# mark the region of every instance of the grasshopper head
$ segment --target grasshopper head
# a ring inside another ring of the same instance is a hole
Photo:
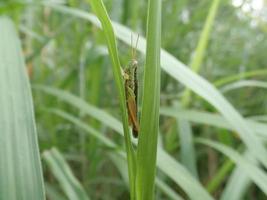
[[[130,78],[128,73],[124,71],[123,74],[124,81],[125,80],[129,80]]]
[[[137,65],[138,63],[139,62],[135,59],[132,59],[132,65]]]

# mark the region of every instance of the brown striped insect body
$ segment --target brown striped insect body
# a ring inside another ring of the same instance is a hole
[[[138,101],[138,86],[137,73],[138,63],[135,57],[136,57],[136,48],[134,50],[132,47],[132,59],[128,66],[124,69],[125,90],[126,96],[127,107],[129,123],[132,127],[132,132],[134,137],[138,137],[139,130],[138,109],[137,103]],[[139,36],[138,37],[136,43],[136,47],[137,47],[138,40]]]

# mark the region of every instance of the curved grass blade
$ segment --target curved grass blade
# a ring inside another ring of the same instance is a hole
[[[209,182],[206,187],[207,189],[210,193],[214,193],[222,184],[227,177],[228,173],[231,171],[234,166],[234,164],[231,160],[227,159],[222,165],[218,171],[212,178]]]
[[[203,62],[206,50],[210,36],[211,29],[215,19],[218,9],[220,1],[221,0],[213,0],[212,4],[209,10],[209,11],[205,24],[201,33],[199,41],[192,60],[190,64],[191,70],[197,73],[198,73]],[[187,89],[186,89],[183,96],[182,101],[184,105],[187,105],[190,101],[191,91]]]
[[[195,72],[197,73],[199,72],[204,59],[204,57],[210,36],[212,26],[214,22],[218,9],[220,1],[221,0],[214,0],[211,5],[210,9],[203,28],[196,48],[192,59],[190,64],[190,68]],[[179,125],[179,132],[181,144],[181,158],[183,162],[192,173],[193,174],[197,177],[198,177],[195,155],[195,150],[193,140],[193,135],[191,125],[186,121],[182,119],[178,119]],[[183,107],[187,107],[190,103],[191,95],[191,91],[187,87],[184,92],[181,100]]]
[[[37,135],[33,107],[32,96],[29,81],[26,73],[26,69],[19,40],[12,22],[9,19],[1,17],[0,20],[0,101],[0,180],[0,199],[6,200],[10,199],[31,200],[41,200],[45,199],[43,182],[39,151],[37,140]]]
[[[237,74],[225,77],[215,81],[213,84],[217,87],[220,87],[224,85],[232,82],[237,81],[241,79],[253,77],[258,76],[266,76],[267,74],[267,70],[265,69],[258,69],[260,70],[247,71],[240,74]]]
[[[67,198],[61,194],[61,192],[57,190],[58,189],[54,187],[54,186],[47,183],[45,183],[46,194],[47,198],[51,199],[52,200],[67,200]]]
[[[267,89],[267,82],[263,81],[251,80],[242,80],[240,81],[234,82],[230,84],[226,85],[220,89],[223,93],[224,93],[234,90],[246,87],[255,87],[265,89]]]
[[[233,172],[232,173],[223,191],[220,199],[223,200],[229,200],[227,199],[236,200],[240,200],[245,198],[243,197],[248,190],[249,187],[252,183],[251,179],[249,177],[240,166],[237,166]],[[253,164],[258,165],[258,163],[248,151],[247,150],[244,154],[244,157],[251,161]]]
[[[242,156],[237,152],[231,148],[216,142],[211,141],[206,139],[199,138],[195,140],[197,141],[196,142],[207,145],[219,151],[227,156],[241,168],[265,194],[267,195],[267,176],[265,172],[254,164],[255,163]]]
[[[52,150],[48,150],[44,151],[43,156],[44,159],[49,166],[55,177],[56,177],[60,184],[64,192],[70,200],[89,200],[88,196],[77,179],[76,179],[67,163],[64,159],[60,152],[55,148],[50,149]]]
[[[187,120],[191,122],[208,125],[221,128],[225,128],[225,129],[233,131],[235,130],[232,125],[228,122],[221,116],[219,114],[215,114],[207,112],[191,110],[178,110],[174,108],[170,107],[166,108],[167,107],[164,107],[160,109],[160,114],[166,116],[177,118],[179,118]],[[261,138],[267,139],[267,135],[266,131],[267,129],[267,125],[263,123],[260,123],[250,119],[246,119],[245,121],[249,126],[253,128],[254,132]]]
[[[135,199],[135,184],[136,164],[136,157],[131,141],[131,137],[129,133],[129,128],[127,111],[126,100],[126,96],[124,88],[123,79],[121,73],[121,67],[118,55],[117,47],[114,33],[111,22],[108,15],[102,0],[91,0],[90,3],[92,6],[101,23],[106,40],[113,68],[113,73],[117,88],[119,95],[120,109],[122,113],[122,118],[126,148],[128,164],[128,169],[130,184],[130,189],[131,199]]]

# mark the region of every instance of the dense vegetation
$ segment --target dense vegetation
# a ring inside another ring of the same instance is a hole
[[[244,199],[267,199],[267,151],[265,143],[267,136],[267,103],[266,99],[267,79],[267,60],[266,56],[267,44],[267,2],[262,0],[175,0],[155,0],[143,1],[121,0],[97,0],[36,1],[32,0],[24,1],[5,0],[0,3],[0,200],[30,200],[43,199],[45,194],[48,200],[113,199],[194,199],[198,200],[215,199],[229,200]],[[129,64],[132,58],[132,51],[136,43],[138,66],[138,115],[140,122],[140,130],[138,139],[131,138],[124,85],[124,80],[120,70]],[[159,48],[161,44],[161,57],[159,57]]]

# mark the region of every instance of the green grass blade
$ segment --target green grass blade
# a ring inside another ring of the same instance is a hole
[[[0,101],[0,175],[0,199],[7,200],[19,199],[22,200],[42,200],[45,198],[42,174],[37,137],[33,107],[32,96],[29,81],[26,73],[26,69],[19,40],[12,22],[9,19],[1,17],[0,20]]]
[[[95,119],[110,127],[114,130],[121,133],[123,128],[121,122],[115,118],[110,116],[109,114],[102,110],[92,105],[91,105],[78,97],[75,96],[63,90],[62,90],[55,88],[40,85],[36,85],[32,87],[37,90],[42,91],[48,94],[55,96],[64,101],[70,104],[75,106],[86,113],[91,113],[95,114],[93,115]]]
[[[69,114],[61,110],[55,109],[51,109],[53,110],[48,110],[51,112],[69,121],[70,121],[78,126],[85,131],[88,132],[97,139],[110,148],[116,148],[116,144],[106,137],[101,134],[98,134],[98,132],[96,130],[89,126],[87,126],[83,123],[82,123],[80,119],[76,118]]]
[[[256,166],[253,162],[242,156],[237,152],[231,148],[216,142],[214,142],[210,140],[204,139],[199,139],[201,138],[197,139],[196,138],[196,142],[204,144],[209,146],[217,150],[226,155],[242,169],[265,194],[267,195],[267,176],[265,172],[261,169]]]
[[[163,181],[161,179],[157,178],[155,182],[158,188],[167,195],[170,199],[175,200],[183,200],[183,198],[177,194],[174,190]]]
[[[68,199],[59,192],[61,191],[59,191],[51,185],[46,183],[45,186],[47,198],[51,199],[52,200],[66,200]]]
[[[136,194],[138,200],[150,200],[154,199],[154,186],[156,166],[157,142],[157,137],[159,125],[159,115],[160,93],[160,57],[161,35],[161,0],[148,0],[147,33],[146,63],[144,68],[143,95],[141,111],[140,124],[140,131],[137,152],[137,164],[136,187]]]
[[[194,149],[193,135],[191,125],[187,120],[182,119],[178,119],[179,128],[179,132],[181,149],[181,161],[184,166],[186,166],[189,171],[197,178],[198,178],[198,174],[196,165],[195,148]]]
[[[60,184],[64,192],[69,199],[74,200],[89,200],[89,198],[79,182],[78,181],[73,174],[70,168],[59,151],[55,148],[52,148],[52,149],[48,151],[48,150],[43,153],[43,157],[46,162],[49,166],[55,177],[56,177]]]
[[[237,81],[241,79],[253,77],[258,76],[266,76],[267,74],[267,70],[265,69],[259,69],[261,70],[256,70],[244,72],[240,74],[237,74],[225,77],[215,81],[213,84],[217,87],[220,87],[224,85],[232,82]]]
[[[234,167],[234,163],[230,160],[226,160],[215,175],[213,176],[211,182],[210,180],[206,188],[210,193],[214,193],[221,185],[226,178],[228,174],[232,169]]]
[[[161,149],[159,149],[158,152],[157,158],[157,162],[159,169],[166,173],[169,177],[173,177],[173,181],[179,185],[181,186],[181,187],[186,193],[190,199],[202,199],[209,200],[213,199],[208,193],[201,185],[191,174],[185,167],[174,160],[174,159]]]
[[[102,0],[94,0],[90,1],[91,6],[92,4],[93,9],[101,23],[106,40],[113,68],[113,73],[117,88],[119,95],[120,109],[122,114],[122,118],[126,148],[128,164],[128,170],[130,183],[131,199],[135,199],[135,185],[136,163],[136,157],[131,141],[131,137],[129,131],[128,117],[127,113],[126,104],[126,96],[122,77],[121,72],[121,67],[118,55],[117,47],[114,33],[112,25]]]
[[[191,110],[175,110],[175,108],[173,108],[169,107],[169,108],[164,107],[160,109],[160,114],[166,116],[182,119],[188,120],[188,121],[201,124],[208,125],[221,128],[225,128],[225,129],[234,131],[235,130],[232,124],[231,124],[227,121],[221,116],[220,115],[207,112]],[[259,136],[263,138],[267,138],[267,134],[266,132],[267,128],[267,124],[257,122],[253,120],[247,119],[245,121],[249,126],[253,128],[254,132]]]
[[[195,72],[198,73],[203,62],[206,50],[210,36],[211,29],[215,19],[219,5],[220,0],[214,0],[209,10],[209,11],[205,24],[203,28],[196,48],[192,59],[190,65],[191,69]],[[195,151],[193,140],[192,142],[193,135],[192,133],[190,124],[184,120],[179,119],[181,120],[177,121],[179,122],[179,132],[181,144],[181,158],[183,162],[192,173],[193,174],[197,177],[198,177],[194,149]],[[181,101],[183,106],[186,107],[190,104],[191,94],[191,90],[190,90],[186,88],[186,89],[183,94]],[[185,142],[184,140],[186,140],[186,144]]]
[[[235,200],[239,200],[244,199],[244,194],[247,193],[248,189],[248,188],[252,183],[251,179],[249,177],[240,166],[237,166],[233,172],[232,173],[223,191],[220,199],[222,200],[226,200],[230,199]],[[244,157],[245,157],[250,160],[253,164],[258,165],[258,163],[248,151],[244,153]]]
[[[204,27],[200,36],[200,38],[199,42],[195,51],[195,54],[191,64],[190,65],[193,71],[198,72],[200,72],[199,71],[204,59],[203,59],[205,54],[208,43],[209,40],[212,27],[213,24],[217,13],[220,1],[221,0],[213,0],[212,3],[212,4],[209,10],[208,16],[205,23]]]
[[[233,90],[249,87],[254,87],[263,89],[267,89],[267,82],[263,81],[251,80],[243,80],[235,82],[234,82],[226,85],[220,89],[223,93],[225,93]]]
[[[209,10],[209,11],[205,24],[201,33],[199,41],[196,49],[194,53],[193,58],[190,64],[191,69],[195,72],[198,73],[203,62],[203,60],[206,50],[210,36],[211,29],[215,19],[217,12],[219,6],[220,0],[213,0],[212,4]],[[191,91],[187,89],[186,89],[183,96],[182,101],[184,105],[187,105],[190,101]]]
[[[156,178],[156,182],[155,180],[156,185],[160,191],[162,191],[169,199],[176,200],[182,200],[183,198],[179,195],[168,185],[161,180],[162,179]],[[109,154],[113,162],[116,166],[121,175],[126,183],[130,182],[128,181],[127,170],[127,166],[125,160],[125,156],[124,158],[120,157],[118,157],[115,153],[111,154],[113,153]]]

